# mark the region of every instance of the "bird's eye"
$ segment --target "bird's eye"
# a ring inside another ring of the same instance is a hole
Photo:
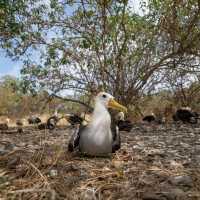
[[[104,94],[101,96],[104,98],[108,97]]]

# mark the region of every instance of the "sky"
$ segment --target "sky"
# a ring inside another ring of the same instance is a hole
[[[16,60],[14,61],[10,58],[7,56],[6,55],[5,51],[1,49],[0,52],[0,77],[7,75],[10,75],[18,77],[20,74],[20,70],[22,66],[22,62],[20,61],[16,61]]]
[[[10,75],[18,77],[20,76],[20,69],[21,69],[23,64],[22,61],[14,61],[6,55],[5,51],[1,49],[0,50],[0,77],[7,75]],[[133,10],[139,14],[142,14],[140,8],[140,0],[129,0],[129,3]],[[43,0],[47,2],[49,1],[47,0]]]

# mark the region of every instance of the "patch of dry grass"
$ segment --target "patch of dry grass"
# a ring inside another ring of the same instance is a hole
[[[137,131],[143,135],[137,135],[136,131],[132,133],[122,133],[123,146],[116,154],[106,158],[84,157],[76,153],[70,154],[66,151],[66,144],[70,135],[71,129],[62,128],[54,130],[53,132],[46,130],[42,131],[31,129],[24,135],[13,135],[7,136],[9,140],[16,144],[16,148],[4,155],[0,155],[0,199],[29,199],[33,200],[48,199],[52,200],[59,199],[134,199],[141,200],[144,193],[153,192],[160,192],[162,188],[159,186],[168,182],[169,177],[186,174],[191,176],[194,182],[193,186],[182,200],[196,200],[199,198],[200,184],[200,170],[194,166],[184,167],[183,160],[175,160],[171,165],[168,158],[159,153],[156,140],[154,146],[149,145],[140,150],[134,149],[136,145],[146,143],[149,136],[148,131],[152,133],[152,128]]]

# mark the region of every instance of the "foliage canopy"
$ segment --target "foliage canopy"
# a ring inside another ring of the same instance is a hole
[[[143,15],[139,15],[133,11],[130,0],[121,0],[117,1],[103,0],[99,1],[95,0],[80,0],[82,1],[71,0],[27,1],[18,0],[13,8],[13,1],[9,0],[8,3],[1,4],[0,12],[5,14],[0,23],[0,39],[2,47],[6,49],[11,56],[17,57],[23,55],[24,61],[24,66],[22,70],[22,74],[25,82],[33,90],[44,89],[52,93],[58,93],[65,90],[74,92],[81,95],[88,95],[99,88],[103,88],[114,95],[118,99],[128,104],[132,104],[144,94],[154,91],[162,85],[174,86],[180,78],[184,80],[189,75],[197,80],[199,76],[200,37],[200,4],[198,0],[180,1],[169,0],[165,1],[157,0],[141,1],[141,10],[144,10]]]

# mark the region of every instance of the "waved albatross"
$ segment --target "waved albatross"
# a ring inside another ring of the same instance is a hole
[[[72,136],[69,143],[68,147],[68,151],[72,152],[76,148],[78,148],[80,152],[88,155],[97,156],[103,156],[108,154],[113,153],[120,148],[121,143],[120,138],[118,127],[111,123],[111,117],[108,111],[108,107],[109,108],[117,109],[122,111],[127,112],[126,108],[115,101],[113,96],[109,94],[104,92],[100,92],[97,96],[95,100],[95,107],[92,116],[91,122],[87,125],[78,127]]]

